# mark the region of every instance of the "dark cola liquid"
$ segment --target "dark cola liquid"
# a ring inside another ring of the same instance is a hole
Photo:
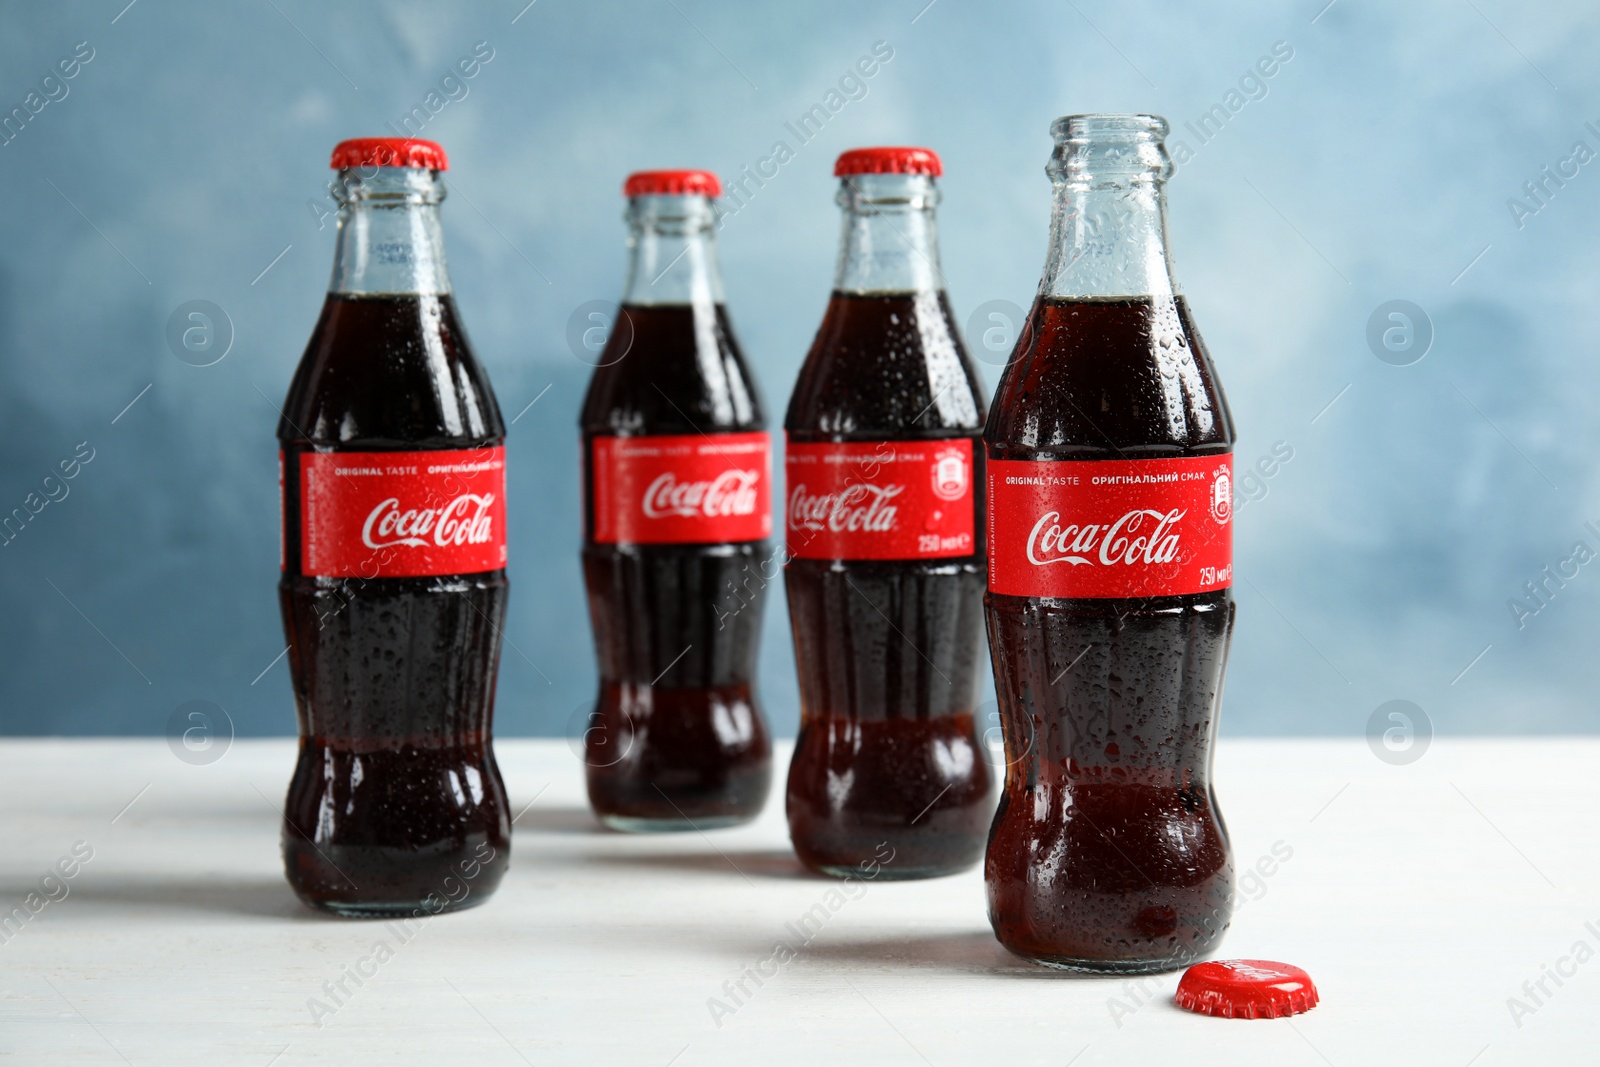
[[[586,532],[582,561],[600,674],[600,692],[585,735],[585,761],[590,803],[602,820],[622,830],[700,829],[742,823],[758,815],[771,786],[770,736],[753,689],[766,590],[778,573],[766,541],[713,544],[600,544],[593,541],[592,444],[595,435],[676,435],[758,431],[765,428],[759,397],[720,304],[713,314],[687,306],[625,306],[590,384],[581,417],[586,484]]]
[[[304,901],[347,914],[409,914],[470,906],[492,894],[508,864],[510,829],[505,790],[491,748],[492,706],[508,588],[504,570],[447,577],[331,578],[300,575],[299,454],[308,451],[405,451],[483,447],[501,444],[505,430],[488,381],[466,344],[450,296],[330,296],[291,387],[278,433],[284,452],[285,566],[279,590],[300,724],[300,753],[286,802],[283,844],[288,880]]]
[[[931,560],[828,560],[789,558],[785,580],[798,666],[803,718],[788,779],[787,812],[793,846],[806,865],[832,874],[858,869],[886,843],[895,850],[880,877],[925,877],[963,870],[979,860],[993,804],[993,781],[975,721],[983,637],[981,606],[986,574],[981,533],[972,556]],[[974,490],[981,531],[983,472],[980,433],[984,409],[979,384],[960,346],[944,294],[857,295],[835,292],[792,397],[785,425],[791,443],[974,438]]]
[[[1008,760],[1007,775],[985,858],[991,920],[1000,942],[1023,956],[1062,967],[1132,973],[1180,968],[1212,952],[1231,919],[1233,874],[1228,839],[1210,782],[1212,748],[1234,615],[1232,593],[1226,591],[1139,600],[1025,598],[988,593],[985,602]],[[1228,453],[1235,437],[1225,400],[1182,298],[1040,300],[1005,372],[986,434],[990,460],[1142,459]]]

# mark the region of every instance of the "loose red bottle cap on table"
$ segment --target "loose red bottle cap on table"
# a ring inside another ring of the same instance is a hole
[[[1319,1003],[1319,994],[1308,973],[1295,966],[1264,960],[1230,960],[1205,962],[1189,967],[1179,982],[1175,1000],[1181,1007],[1198,1013],[1233,1018],[1275,1018],[1308,1011]]]
[[[330,165],[333,169],[340,170],[354,167],[387,166],[424,168],[443,171],[449,169],[445,150],[435,142],[410,138],[388,137],[350,139],[340,142],[333,151]]]
[[[861,174],[919,174],[933,176],[942,176],[942,164],[938,154],[929,149],[918,147],[869,147],[850,150],[841,154],[836,162],[834,174],[839,177]]]
[[[698,170],[657,170],[636,172],[627,177],[624,188],[625,196],[631,197],[649,195],[703,195],[715,198],[722,196],[722,186],[716,175],[708,171]]]

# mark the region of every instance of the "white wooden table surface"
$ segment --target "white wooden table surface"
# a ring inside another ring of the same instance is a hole
[[[278,812],[294,758],[292,741],[239,741],[210,766],[180,763],[163,740],[0,741],[0,905],[22,907],[60,860],[93,849],[71,878],[45,884],[53,900],[0,936],[0,1057],[27,1064],[604,1063],[655,1065],[802,1063],[945,1064],[1420,1064],[1600,1063],[1600,739],[1439,740],[1412,766],[1384,765],[1360,741],[1224,741],[1218,754],[1218,788],[1241,868],[1287,848],[1293,855],[1251,886],[1221,955],[1283,960],[1305,967],[1319,984],[1323,1005],[1290,1021],[1230,1021],[1189,1015],[1170,1004],[1176,974],[1135,982],[1056,974],[1008,956],[991,938],[979,871],[935,881],[862,885],[802,947],[786,927],[828,896],[837,883],[804,874],[788,850],[780,791],[758,824],[733,830],[639,838],[602,832],[586,812],[579,766],[564,741],[502,741],[497,748],[516,812],[538,796],[516,825],[511,870],[496,896],[479,909],[425,921],[404,940],[384,924],[327,918],[300,907],[281,877]],[[716,1022],[708,1004],[781,941],[797,944],[797,957]],[[324,988],[356,967],[373,973],[336,1006]]]

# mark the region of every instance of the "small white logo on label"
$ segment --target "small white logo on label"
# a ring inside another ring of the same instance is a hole
[[[936,495],[947,501],[957,501],[967,494],[970,481],[970,467],[967,459],[960,450],[951,448],[940,451],[936,455],[932,474],[933,488]]]
[[[1224,467],[1217,470],[1211,489],[1211,515],[1218,524],[1226,525],[1231,518],[1232,504],[1231,479],[1228,470]]]

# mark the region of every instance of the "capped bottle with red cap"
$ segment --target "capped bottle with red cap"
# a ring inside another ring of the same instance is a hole
[[[1005,370],[985,429],[989,489],[987,621],[1007,753],[1007,773],[985,860],[990,917],[999,940],[1014,952],[1046,964],[1089,971],[1136,973],[1180,968],[1212,952],[1230,923],[1234,888],[1230,846],[1211,781],[1212,757],[1235,607],[1231,592],[1233,423],[1215,371],[1172,278],[1167,251],[1164,184],[1173,169],[1164,146],[1166,120],[1150,115],[1077,115],[1054,123],[1056,149],[1047,169],[1056,189],[1050,248],[1038,297]]]
[[[446,270],[439,213],[447,158],[437,143],[375,137],[343,142],[332,153],[341,204],[332,281],[320,318],[290,386],[278,427],[283,526],[280,600],[299,720],[299,757],[286,800],[283,843],[288,880],[304,901],[332,912],[364,916],[434,913],[480,904],[497,887],[509,859],[510,829],[505,791],[491,746],[494,692],[507,599],[503,423],[492,389],[461,328]]]
[[[770,739],[754,686],[765,589],[778,574],[768,550],[771,522],[769,442],[761,400],[728,319],[715,253],[713,200],[722,193],[717,177],[704,171],[650,171],[627,178],[630,261],[622,304],[592,377],[581,414],[585,522],[582,562],[599,668],[599,692],[584,739],[588,792],[594,812],[611,828],[630,831],[687,830],[738,824],[758,815],[770,787]]]
[[[882,878],[930,877],[966,869],[980,858],[993,803],[993,782],[975,724],[982,655],[983,390],[954,323],[940,268],[935,223],[940,158],[923,148],[866,148],[845,152],[835,164],[844,226],[833,294],[788,406],[786,421],[785,579],[800,683],[802,720],[788,779],[787,814],[795,851],[810,868],[842,876],[878,859]]]

